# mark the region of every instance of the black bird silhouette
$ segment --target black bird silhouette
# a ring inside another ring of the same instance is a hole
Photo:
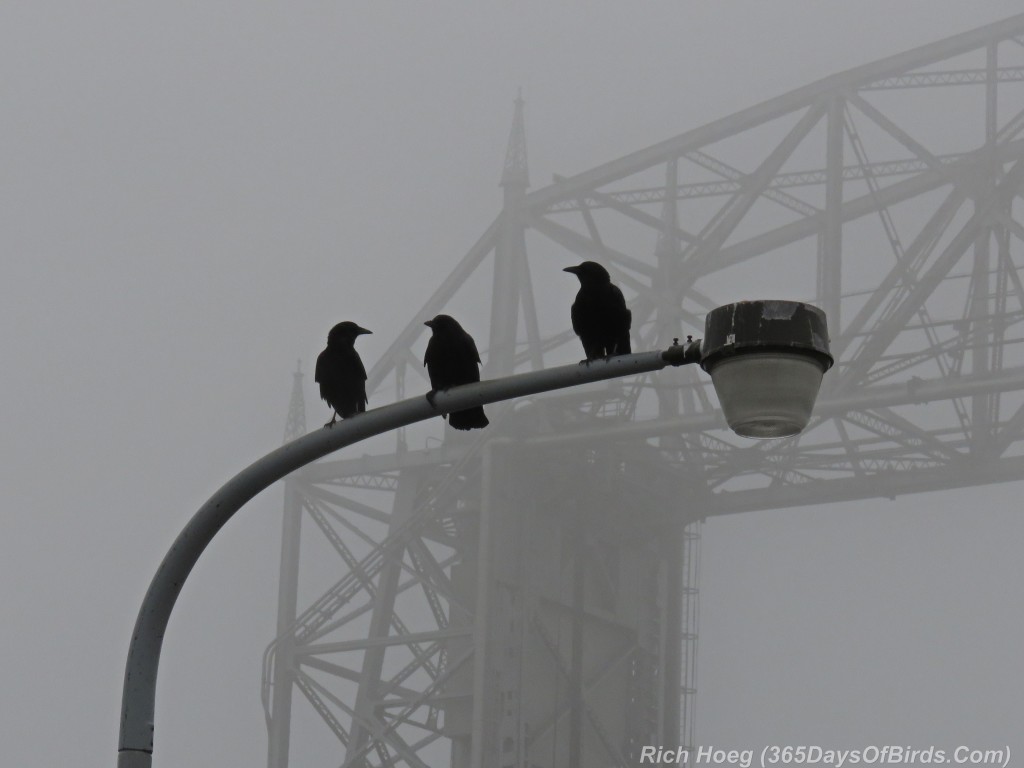
[[[367,375],[359,354],[354,350],[354,342],[359,335],[373,333],[352,322],[346,321],[335,325],[328,334],[327,347],[318,355],[315,372],[315,381],[319,383],[321,396],[334,410],[334,417],[323,426],[331,427],[339,417],[346,418],[366,410],[367,399],[365,385]]]
[[[581,285],[571,309],[572,328],[580,338],[586,354],[586,363],[596,359],[631,353],[630,338],[631,312],[627,307],[621,290],[612,283],[608,271],[597,262],[585,261],[577,266],[567,267],[563,271],[574,274],[579,278]]]
[[[453,386],[480,381],[479,365],[480,357],[474,340],[454,318],[444,314],[440,314],[424,324],[432,329],[432,335],[428,343],[424,359],[432,389],[426,396],[432,406],[437,390],[446,390]],[[482,407],[478,406],[465,410],[449,413],[448,422],[454,429],[467,430],[486,427],[489,423]]]

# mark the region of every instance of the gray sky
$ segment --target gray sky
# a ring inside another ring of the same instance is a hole
[[[138,603],[160,559],[190,514],[228,477],[280,442],[296,358],[309,368],[332,323],[349,317],[374,330],[359,346],[371,365],[499,210],[499,175],[516,91],[524,88],[533,188],[580,171],[835,72],[1012,15],[1020,2],[944,0],[486,3],[81,3],[14,0],[0,5],[0,293],[0,347],[4,410],[0,602],[3,612],[0,731],[5,766],[110,765],[114,758],[124,657]],[[898,500],[746,515],[705,526],[698,741],[740,749],[782,743],[1017,746],[1024,713],[1018,639],[1022,630],[1019,484]],[[261,765],[265,760],[265,730],[259,700],[260,655],[273,634],[279,540],[280,490],[260,496],[210,547],[184,591],[165,643],[157,710],[157,765]],[[310,424],[330,417],[306,380]]]

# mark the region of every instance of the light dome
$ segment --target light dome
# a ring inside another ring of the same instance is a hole
[[[753,438],[780,438],[800,433],[809,421],[824,373],[833,365],[833,359],[829,351],[825,314],[820,309],[799,302],[770,300],[741,302],[720,307],[708,313],[701,353],[701,367],[710,374],[728,425],[738,435]]]

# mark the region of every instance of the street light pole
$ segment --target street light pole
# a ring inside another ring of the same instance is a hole
[[[665,350],[620,356],[584,364],[563,366],[460,386],[437,393],[432,406],[423,395],[378,408],[296,439],[256,461],[221,487],[193,516],[169,550],[153,578],[140,609],[129,648],[123,691],[117,768],[150,768],[152,761],[156,681],[160,652],[170,614],[184,583],[204,549],[220,529],[247,501],[275,482],[304,465],[361,440],[449,412],[588,383],[656,371],[668,367],[701,362],[700,341],[688,341]]]
[[[420,396],[368,411],[292,441],[255,462],[222,486],[193,516],[162,561],[142,602],[129,648],[123,689],[118,768],[150,768],[152,759],[156,677],[162,643],[170,613],[184,583],[205,547],[241,506],[265,488],[300,467],[361,440],[454,411],[593,382],[656,371],[666,367],[697,363],[710,375],[729,426],[739,435],[761,438],[782,437],[799,433],[807,423],[825,371],[832,365],[825,316],[820,309],[798,302],[772,300],[739,302],[714,309],[706,318],[704,342],[690,340],[661,351],[625,355],[469,384],[438,393],[432,402]],[[583,728],[576,722],[576,742]],[[578,718],[583,707],[575,707]],[[582,589],[582,573],[577,580]]]

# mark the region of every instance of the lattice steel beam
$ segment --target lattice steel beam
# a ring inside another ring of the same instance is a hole
[[[648,613],[631,635],[602,609],[584,606],[584,624],[606,647],[623,651],[606,680],[589,675],[584,752],[621,763],[650,722],[631,715],[609,725],[593,702],[651,699],[653,677],[668,676],[682,703],[659,711],[658,734],[692,743],[696,615],[696,522],[709,516],[1016,480],[1024,469],[1024,353],[1011,329],[1024,318],[1024,290],[1017,266],[1024,258],[1024,226],[1017,220],[1024,170],[1024,69],[1003,54],[1024,41],[1024,14],[844,72],[527,193],[525,126],[516,121],[507,155],[505,207],[375,366],[368,381],[375,397],[427,385],[407,373],[420,368],[411,351],[423,333],[421,318],[441,312],[461,287],[496,260],[490,349],[482,351],[491,371],[535,368],[577,353],[567,327],[545,327],[535,310],[531,280],[539,257],[606,261],[629,297],[637,347],[668,335],[698,333],[707,310],[721,302],[721,275],[751,260],[789,276],[801,298],[828,306],[837,361],[809,429],[798,438],[753,448],[726,433],[707,380],[680,375],[670,389],[647,378],[534,401],[503,413],[487,434],[467,442],[449,439],[416,451],[405,436],[393,452],[322,463],[304,470],[295,486],[354,534],[346,571],[289,621],[279,621],[279,637],[268,651],[264,687],[271,733],[270,768],[287,764],[289,712],[276,685],[298,686],[348,752],[346,765],[499,765],[503,747],[543,768],[565,765],[566,745],[549,741],[543,756],[537,746],[572,709],[557,688],[571,666],[551,627],[579,613],[563,593],[546,594],[529,576],[557,581],[563,525],[553,523],[576,491],[536,466],[525,488],[501,480],[501,466],[484,471],[481,451],[506,451],[564,466],[574,481],[601,462],[610,485],[647,499],[648,521],[623,535],[677,540],[685,569],[658,577],[681,582],[663,600],[634,585],[630,599]],[[942,144],[931,129],[936,125],[974,119],[982,142]],[[614,551],[588,572],[589,588],[607,600],[616,582]],[[393,524],[396,489],[414,473],[421,483],[405,523]],[[920,97],[941,96],[929,115],[886,97],[893,89],[926,89]],[[616,523],[615,505],[594,503],[596,527]],[[650,638],[658,633],[682,653],[650,652]],[[516,526],[511,510],[546,530],[547,536]],[[393,570],[386,604],[379,598],[385,568]],[[531,720],[545,725],[533,737],[517,723]],[[537,234],[546,246],[539,256],[526,248]],[[378,654],[336,663],[329,655]],[[522,332],[508,323],[523,316]]]

